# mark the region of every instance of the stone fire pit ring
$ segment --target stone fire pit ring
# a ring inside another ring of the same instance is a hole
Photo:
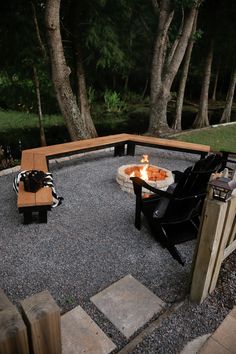
[[[126,174],[125,171],[128,168],[138,166],[143,167],[143,164],[129,164],[127,165],[123,165],[119,167],[117,171],[116,180],[122,190],[129,193],[134,193],[133,188],[133,184],[131,180],[130,179],[130,175]],[[166,173],[166,177],[164,180],[150,181],[151,180],[145,181],[151,186],[162,190],[166,190],[170,184],[174,183],[174,178],[171,171],[168,170],[164,168],[155,166],[153,165],[149,165],[158,168],[165,171]],[[148,190],[144,188],[142,189],[143,193],[153,193]]]

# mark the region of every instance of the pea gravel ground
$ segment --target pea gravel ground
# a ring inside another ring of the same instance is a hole
[[[217,288],[202,305],[191,304],[188,300],[189,277],[195,241],[190,241],[177,247],[186,260],[185,268],[178,264],[152,237],[144,224],[140,232],[133,226],[135,199],[133,195],[121,191],[115,180],[116,170],[120,165],[138,162],[142,153],[150,153],[152,163],[172,170],[177,169],[181,170],[194,163],[197,157],[193,155],[139,147],[135,157],[126,156],[114,158],[112,152],[99,152],[81,157],[73,161],[51,165],[58,193],[64,197],[63,204],[49,213],[48,224],[39,224],[35,222],[29,225],[22,225],[22,220],[16,208],[16,197],[12,189],[13,174],[0,177],[0,193],[1,197],[0,220],[1,225],[0,246],[0,286],[15,304],[26,297],[46,289],[50,292],[64,313],[79,304],[117,345],[117,352],[129,343],[123,336],[94,306],[88,299],[129,273],[165,301],[168,308],[181,301],[181,306],[162,322],[160,326],[138,344],[132,353],[179,353],[187,342],[201,335],[214,331],[235,303],[236,293],[236,257],[233,253],[223,265]],[[133,337],[143,331],[143,327]]]

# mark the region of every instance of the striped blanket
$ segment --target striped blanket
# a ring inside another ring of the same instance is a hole
[[[56,207],[59,206],[64,198],[60,196],[57,194],[54,186],[53,177],[51,173],[45,173],[44,182],[43,181],[44,187],[46,187],[51,188],[52,192],[53,199],[53,203],[52,207]],[[28,170],[24,170],[26,171],[21,171],[14,179],[13,184],[13,188],[16,193],[17,194],[18,194],[19,188],[19,182],[24,180],[24,178],[32,171]]]

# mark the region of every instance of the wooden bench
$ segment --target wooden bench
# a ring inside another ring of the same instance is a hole
[[[125,152],[129,155],[135,155],[135,146],[140,145],[185,152],[200,154],[202,158],[210,152],[210,146],[172,140],[149,137],[127,134],[118,134],[109,136],[101,137],[90,139],[43,147],[26,150],[22,151],[21,162],[21,171],[34,169],[48,172],[48,160],[52,158],[58,157],[96,150],[110,147],[114,147],[114,156],[121,156],[125,154]],[[19,212],[24,214],[24,223],[27,224],[32,221],[32,212],[39,212],[39,222],[47,222],[47,211],[51,210],[53,202],[51,189],[47,187],[41,189],[35,193],[26,192],[23,187],[23,183],[20,181],[17,204]]]
[[[180,151],[195,154],[199,154],[202,158],[206,156],[210,151],[210,146],[206,145],[199,144],[180,141],[160,138],[148,137],[150,136],[128,135],[130,136],[130,140],[128,143],[127,149],[128,149],[127,153],[130,155],[134,155],[135,151],[135,146],[137,145],[146,146],[164,149],[169,150]]]
[[[18,208],[20,213],[23,213],[24,219],[24,223],[27,224],[32,221],[32,212],[39,212],[39,222],[47,222],[47,211],[50,210],[53,203],[52,193],[50,188],[41,188],[38,192],[34,193],[26,192],[24,189],[23,182],[19,182],[19,189],[17,203]],[[34,169],[41,170],[45,172],[48,172],[47,160],[44,155],[34,153],[29,150],[22,151],[21,164],[21,171],[26,170],[30,170]]]

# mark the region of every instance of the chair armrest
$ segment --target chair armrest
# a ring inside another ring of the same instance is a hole
[[[205,197],[207,193],[205,192],[206,193],[201,193],[188,196],[180,197],[175,197],[174,199],[178,201],[185,200],[200,198]]]
[[[183,172],[182,171],[175,170],[173,171],[172,172],[173,176],[174,174],[174,181],[175,183],[179,181],[183,174]]]
[[[173,198],[172,194],[167,192],[168,191],[163,191],[154,187],[151,186],[143,180],[141,178],[137,177],[131,177],[130,180],[132,180],[134,186],[134,190],[135,194],[141,194],[142,188],[143,187],[160,196],[166,197],[169,198]]]
[[[214,173],[218,171],[218,169],[216,169],[212,168],[214,169],[204,170],[193,170],[193,173],[196,174],[201,174],[199,175],[205,174],[209,174]]]

